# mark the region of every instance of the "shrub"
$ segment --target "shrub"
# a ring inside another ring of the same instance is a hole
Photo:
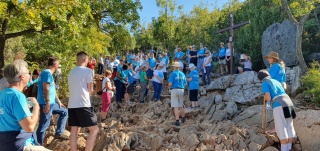
[[[319,69],[320,65],[319,62],[313,62],[311,65],[311,66],[305,76],[303,76],[301,80],[303,84],[304,92],[304,94],[307,94],[312,96],[311,101],[319,105],[320,103],[320,67]]]

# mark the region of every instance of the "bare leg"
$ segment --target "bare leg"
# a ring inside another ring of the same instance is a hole
[[[179,108],[181,116],[184,117],[185,117],[185,115],[184,108],[182,107]]]
[[[174,107],[175,119],[177,120],[181,119],[179,117],[179,108],[178,107]]]
[[[227,63],[225,66],[227,74],[229,72],[228,69]]]
[[[70,138],[68,139],[70,139],[70,143],[71,151],[77,151],[77,141],[78,135],[80,131],[80,127],[75,126],[71,126]]]
[[[90,133],[88,137],[86,142],[86,146],[85,151],[92,151],[95,144],[96,137],[99,131],[99,130],[98,126],[90,126],[92,127],[88,127]]]
[[[101,112],[101,119],[106,119],[107,113],[108,112]]]
[[[220,69],[221,73],[220,71],[221,75],[223,72],[223,64],[220,64]]]

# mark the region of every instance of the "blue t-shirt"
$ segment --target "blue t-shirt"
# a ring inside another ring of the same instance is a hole
[[[6,88],[1,91],[0,92],[0,132],[17,131],[25,132],[22,128],[19,123],[20,121],[27,117],[32,116],[32,114],[29,109],[27,104],[27,100],[24,94],[14,88]],[[32,136],[31,138],[27,139],[25,143],[25,146],[30,144],[34,145],[34,140]]]
[[[286,76],[285,71],[281,66],[279,63],[276,63],[272,65],[271,66],[268,72],[269,72],[270,75],[272,79],[274,79],[280,82],[281,83],[287,82],[286,81]]]
[[[219,51],[220,58],[225,57],[226,52],[226,48],[224,47],[225,48],[220,48]]]
[[[125,70],[125,73],[128,78],[128,82],[131,84],[133,84],[134,80],[133,74],[132,70]]]
[[[120,56],[118,54],[116,57],[117,60],[120,60]]]
[[[46,104],[46,101],[44,96],[43,83],[49,83],[49,94],[50,104],[55,104],[56,93],[56,89],[53,75],[52,74],[49,69],[44,69],[39,76],[38,85],[38,92],[37,99],[39,104]]]
[[[126,56],[126,58],[128,63],[132,63],[132,54],[131,56],[130,54]]]
[[[156,64],[156,59],[154,58],[149,58],[148,61],[149,65],[151,68],[155,68]]]
[[[184,53],[180,51],[181,52],[177,52],[174,57],[175,58],[179,58],[179,59],[184,56]]]
[[[169,57],[167,56],[166,56],[162,59],[165,59],[165,62],[168,66],[169,61]]]
[[[204,55],[205,53],[205,48],[203,48],[198,51],[198,55]],[[203,57],[205,56],[201,56],[199,57]]]
[[[192,78],[192,81],[189,82],[189,86],[190,90],[194,90],[199,89],[199,72],[196,70],[192,70],[190,73],[189,77]]]
[[[281,83],[280,84],[277,80],[273,79],[270,79],[270,82],[274,85],[274,89],[273,90],[271,85],[268,81],[264,80],[266,81],[263,81],[262,86],[262,92],[265,93],[269,92],[271,97],[271,100],[275,97],[277,96],[286,94],[285,91],[282,86]]]
[[[30,82],[31,81],[28,82],[27,87],[29,87],[34,84],[38,82],[38,78],[34,80]]]
[[[168,80],[169,83],[172,83],[172,87],[170,88],[174,89],[178,89],[176,88],[183,89],[185,88],[186,80],[186,78],[184,74],[184,73],[179,70],[177,70],[173,71],[170,75],[170,76]]]

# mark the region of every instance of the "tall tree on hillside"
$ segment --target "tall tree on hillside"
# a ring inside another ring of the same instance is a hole
[[[299,64],[301,68],[303,73],[305,73],[308,69],[305,61],[303,56],[302,49],[302,38],[304,25],[311,13],[314,9],[316,4],[319,3],[320,3],[320,0],[307,0],[309,1],[301,0],[289,0],[290,4],[289,5],[288,0],[275,0],[276,2],[281,3],[285,10],[290,20],[296,25],[297,31],[297,35],[296,37],[297,41],[296,43],[297,47],[297,51]]]

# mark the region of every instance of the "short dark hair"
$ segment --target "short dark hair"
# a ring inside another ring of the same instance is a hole
[[[48,62],[48,66],[53,66],[56,62],[57,60],[58,62],[58,58],[54,57],[49,57]]]
[[[128,65],[124,64],[122,67],[123,70],[127,70],[128,69]]]
[[[35,68],[32,74],[33,75],[40,75],[40,70],[36,69]]]
[[[257,78],[261,81],[265,78],[271,75],[267,72],[269,71],[264,70],[260,70],[257,75]]]
[[[87,53],[83,52],[85,51],[81,51],[77,53],[77,56],[84,55],[88,56],[87,55]]]

